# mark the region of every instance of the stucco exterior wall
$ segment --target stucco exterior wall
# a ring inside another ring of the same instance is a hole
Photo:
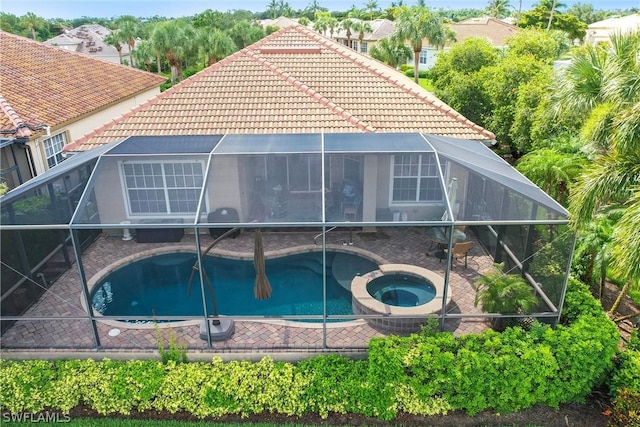
[[[65,143],[69,143],[77,139],[112,120],[124,114],[160,93],[160,88],[157,87],[120,102],[116,104],[73,122],[50,130],[51,136],[64,133],[65,137]],[[44,135],[34,140],[29,141],[34,157],[35,168],[38,175],[48,169],[43,142],[50,136]]]

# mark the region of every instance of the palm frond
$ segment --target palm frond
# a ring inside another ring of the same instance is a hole
[[[612,252],[612,258],[611,265],[617,275],[623,278],[627,281],[631,281],[633,286],[640,286],[640,185],[636,185],[633,196],[628,201],[626,209],[617,225],[613,235],[614,248]]]

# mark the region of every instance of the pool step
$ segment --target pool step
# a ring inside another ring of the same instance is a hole
[[[370,272],[362,270],[362,266],[353,261],[358,259],[353,256],[348,254],[339,253],[338,251],[333,261],[332,268],[332,275],[341,286],[351,292],[351,283],[354,277]]]

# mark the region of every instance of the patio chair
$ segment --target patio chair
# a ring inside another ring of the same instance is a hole
[[[468,253],[472,245],[472,241],[467,241],[465,242],[455,243],[453,247],[452,253],[452,257],[456,260],[459,258],[464,256],[464,267],[467,268],[467,263]],[[448,247],[443,249],[444,254],[448,254]],[[440,262],[443,260],[440,258]]]

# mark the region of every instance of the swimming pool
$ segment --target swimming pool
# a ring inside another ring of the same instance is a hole
[[[252,261],[214,256],[205,257],[203,264],[213,284],[219,314],[229,316],[260,316],[323,315],[323,274],[327,275],[327,315],[352,315],[352,297],[349,287],[353,277],[378,269],[378,264],[369,259],[352,253],[340,252],[326,252],[327,266],[323,268],[321,251],[295,254],[266,260],[266,272],[272,287],[272,296],[266,300],[257,300],[253,294],[255,272]],[[196,257],[195,253],[178,252],[145,257],[124,265],[101,277],[91,292],[91,301],[96,312],[104,316],[199,316],[204,315],[199,275],[196,274],[190,290],[188,282]],[[205,285],[205,295],[208,313],[212,313],[213,306],[209,289]]]

